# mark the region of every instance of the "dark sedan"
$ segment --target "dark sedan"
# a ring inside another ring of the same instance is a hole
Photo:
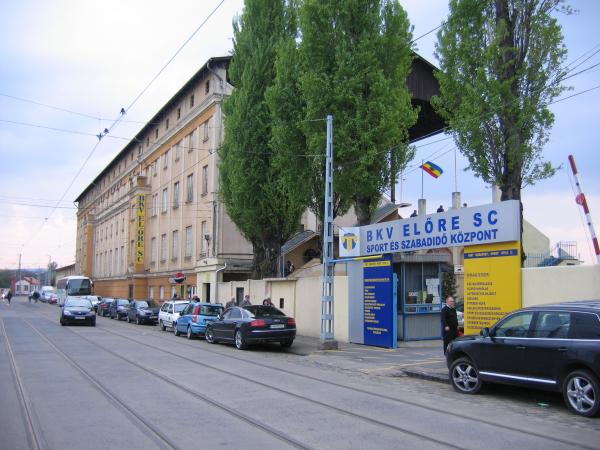
[[[296,323],[294,318],[288,317],[281,311],[272,306],[251,305],[243,307],[232,307],[228,309],[214,321],[207,324],[205,336],[207,342],[214,343],[221,341],[234,343],[238,349],[245,349],[250,344],[269,342],[278,342],[284,347],[291,347],[296,334]]]
[[[109,309],[109,315],[111,319],[115,319],[120,320],[127,317],[128,308],[129,304],[129,300],[125,299],[114,299],[114,301],[110,304]]]
[[[582,416],[591,417],[597,415],[600,409],[600,301],[583,301],[539,306],[522,309],[508,315],[492,327],[483,329],[480,336],[466,336],[453,341],[448,347],[446,357],[449,370],[450,382],[457,391],[466,394],[477,394],[485,382],[509,384],[554,391],[562,392],[566,404],[571,411]]]
[[[98,303],[98,308],[97,312],[99,316],[105,317],[109,314],[109,310],[111,303],[115,300],[111,298],[103,298],[99,304]]]
[[[160,306],[152,300],[134,300],[128,305],[127,314],[127,320],[130,324],[133,320],[139,325],[143,323],[147,323],[156,324],[158,321],[158,317]]]
[[[64,306],[61,309],[60,324],[64,326],[68,324],[87,324],[91,326],[96,326],[96,315],[93,309],[92,303],[88,300],[83,298],[70,298],[72,297],[66,299]]]

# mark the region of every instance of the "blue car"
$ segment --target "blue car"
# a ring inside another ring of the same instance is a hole
[[[207,323],[214,321],[224,310],[223,306],[218,304],[204,303],[191,303],[181,312],[174,329],[174,334],[178,336],[183,333],[185,333],[188,339],[192,339],[196,336],[203,336],[205,333]]]

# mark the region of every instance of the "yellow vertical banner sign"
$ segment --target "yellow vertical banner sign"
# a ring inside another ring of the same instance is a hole
[[[144,264],[144,245],[145,223],[145,194],[137,194],[136,222],[135,226],[136,240],[136,264]]]
[[[510,312],[522,307],[521,263],[520,248],[519,242],[507,242],[493,244],[465,247],[464,254],[464,281],[465,307],[464,311],[465,329],[465,334],[478,334],[482,328],[490,326]]]

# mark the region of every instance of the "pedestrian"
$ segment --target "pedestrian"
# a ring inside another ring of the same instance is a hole
[[[196,295],[195,295],[192,300],[194,302],[200,302],[200,298]]]
[[[34,291],[32,295],[32,297],[35,301],[37,303],[40,297],[40,295],[38,291]]]
[[[250,297],[249,295],[245,295],[243,300],[241,304],[239,305],[242,307],[248,306],[252,304],[250,301]]]
[[[6,299],[7,299],[9,305],[11,304],[12,294],[11,290],[9,289],[6,295]]]
[[[177,300],[178,298],[178,297],[177,293],[174,293],[172,298],[173,300]]]
[[[443,330],[443,343],[444,355],[450,342],[458,337],[458,324],[457,313],[455,307],[455,301],[452,296],[447,296],[446,303],[442,310],[441,314]]]
[[[286,276],[294,272],[295,268],[295,267],[291,261],[289,260],[287,261],[286,272]]]
[[[443,204],[442,206],[441,204],[437,210],[437,213],[441,213],[444,212]]]
[[[410,216],[411,217],[417,217],[418,214],[416,208]]]
[[[231,300],[226,303],[225,307],[226,309],[229,308],[236,306],[235,298],[231,298]]]
[[[262,304],[266,306],[274,306],[272,302],[270,297],[268,297],[264,299]]]

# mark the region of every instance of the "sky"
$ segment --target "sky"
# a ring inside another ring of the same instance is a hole
[[[228,55],[232,48],[232,21],[243,9],[243,0],[130,0],[126,1],[56,0],[45,2],[40,0],[0,1],[0,199],[0,268],[18,268],[20,253],[22,268],[45,267],[51,259],[61,266],[75,262],[76,208],[73,201],[137,132],[210,57]],[[596,229],[600,232],[600,122],[600,89],[582,92],[600,86],[600,66],[570,78],[566,84],[573,88],[562,97],[580,94],[550,106],[556,119],[544,152],[545,158],[561,168],[554,177],[523,189],[524,217],[549,237],[552,246],[561,241],[577,241],[578,256],[588,265],[596,262],[581,207],[576,204],[567,158],[570,153],[576,157],[581,185],[586,195]],[[438,180],[424,174],[423,195],[431,213],[440,205],[451,206],[451,194],[456,188],[470,207],[491,202],[491,190],[468,169],[468,164],[445,135],[438,135],[416,144],[416,158],[408,167],[397,190],[397,199],[413,204],[400,212],[407,217],[422,196],[420,160],[431,160],[445,170]],[[569,3],[579,12],[573,15],[557,15],[568,51],[567,64],[592,56],[572,73],[600,63],[600,38],[596,31],[600,18],[600,2],[593,0],[573,0]],[[414,27],[413,35],[416,39],[439,25],[448,16],[447,0],[401,0]],[[435,32],[416,40],[417,53],[437,65],[434,54]],[[121,109],[133,104],[124,118],[98,146],[95,135],[113,123]],[[173,59],[149,87],[144,89],[172,57]]]

